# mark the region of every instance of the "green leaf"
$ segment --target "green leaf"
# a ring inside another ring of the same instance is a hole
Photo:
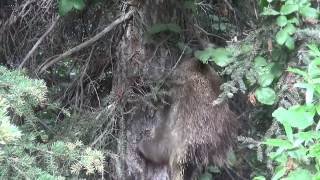
[[[208,171],[212,173],[221,173],[220,169],[216,166],[209,166]]]
[[[180,50],[186,52],[184,53],[188,54],[192,53],[192,49],[187,45],[184,43],[178,43],[177,45]]]
[[[313,44],[311,45],[306,45],[312,50],[312,54],[309,55],[316,56],[314,57],[320,56],[320,52],[317,45]]]
[[[264,11],[260,14],[266,16],[275,15],[279,15],[280,13],[276,11],[275,10],[268,7],[264,7],[263,10]]]
[[[254,58],[254,66],[258,67],[262,67],[267,65],[267,64],[266,60],[262,57],[260,56],[258,56]]]
[[[78,10],[83,10],[85,7],[85,2],[84,4],[83,0],[72,0],[73,4],[73,7]]]
[[[276,152],[272,152],[268,154],[269,157],[274,160],[281,163],[286,163],[288,160],[287,156],[283,154],[276,155],[278,154]]]
[[[304,77],[304,78],[308,79],[308,75],[307,72],[302,71],[296,68],[292,68],[290,67],[286,70],[292,72],[293,72]]]
[[[270,180],[277,180],[284,176],[286,172],[286,167],[284,166],[278,166],[276,170],[275,169],[275,174],[274,174],[272,179]]]
[[[288,141],[279,139],[268,139],[264,142],[261,143],[269,146],[271,146],[280,147],[288,149],[292,149],[293,148],[293,144]]]
[[[224,23],[216,23],[212,24],[213,28],[217,30],[225,31],[227,27],[226,26]]]
[[[311,172],[305,169],[303,169],[299,168],[299,169],[293,171],[288,174],[288,176],[287,180],[311,180],[312,178]]]
[[[285,129],[286,135],[288,139],[291,143],[294,143],[293,136],[293,131],[290,124],[288,122],[284,121],[282,123]]]
[[[293,110],[291,110],[289,111],[281,107],[280,107],[272,113],[272,116],[276,118],[280,123],[283,123],[284,121],[288,122],[290,126],[296,128],[300,129],[304,129],[308,127],[313,124],[313,122],[309,122],[308,119],[308,115],[305,113],[301,112],[297,112]]]
[[[228,51],[227,51],[223,48],[217,48],[214,52],[212,56],[213,60],[218,66],[223,67],[227,66],[231,61],[232,54]]]
[[[287,151],[288,155],[293,159],[300,160],[304,158],[307,154],[307,150],[303,147],[298,148],[292,149]]]
[[[309,87],[309,84],[301,82],[297,82],[299,83],[295,83],[293,87],[295,87],[304,88],[304,89]]]
[[[302,17],[307,18],[313,18],[318,19],[319,17],[319,11],[317,9],[310,7],[305,7],[307,6],[300,8],[300,15],[301,13]]]
[[[320,172],[319,167],[317,170],[319,171],[313,176],[312,180],[320,180]]]
[[[296,29],[294,25],[290,23],[288,23],[286,27],[284,29],[289,35],[293,35],[296,31]]]
[[[180,26],[176,25],[178,24],[171,23],[173,24],[167,24],[167,29],[173,32],[177,33],[181,33],[182,30],[181,30]]]
[[[283,70],[281,69],[283,69],[280,65],[279,63],[274,63],[272,64],[271,62],[270,67],[270,71],[268,72],[272,74],[276,77],[280,77],[282,73]]]
[[[219,22],[220,20],[220,18],[216,15],[209,15],[210,18],[215,22]]]
[[[314,88],[313,87],[309,87],[308,89],[307,87],[306,95],[306,99],[305,97],[306,101],[306,105],[308,106],[311,106],[312,104],[314,92]]]
[[[300,24],[299,19],[296,18],[296,17],[292,17],[294,18],[288,19],[288,23],[290,23],[294,24],[298,26]]]
[[[315,139],[319,139],[320,137],[320,132],[312,131],[306,131],[308,132],[303,132],[295,133],[293,136],[296,138],[301,139],[305,141],[308,141],[314,138]]]
[[[288,33],[284,30],[280,30],[276,35],[276,41],[279,45],[283,45],[286,41],[288,37],[290,37]]]
[[[244,53],[248,52],[252,50],[252,47],[248,45],[245,44],[244,46],[243,44],[241,48]]]
[[[157,33],[165,31],[167,29],[166,25],[162,24],[157,24],[153,25],[148,31],[148,34],[151,35],[157,34]]]
[[[320,144],[318,144],[310,148],[308,156],[311,157],[315,157],[319,158],[320,156]],[[319,162],[319,159],[318,160]]]
[[[277,22],[278,26],[282,27],[286,25],[287,25],[288,21],[287,22],[287,17],[282,15],[277,18]]]
[[[297,4],[286,4],[282,6],[281,7],[280,13],[283,15],[287,15],[292,13],[296,11],[298,11],[299,7]]]
[[[255,93],[255,97],[256,97],[258,101],[264,104],[270,105],[274,104],[275,98],[276,98],[275,93],[276,92],[272,89],[268,87],[261,87],[257,89],[256,89]]]
[[[197,7],[196,3],[194,2],[196,1],[185,1],[184,4],[184,8],[188,10],[189,9],[193,11],[194,13],[196,11]]]
[[[258,177],[253,178],[253,180],[266,180],[266,178],[262,176],[258,176]]]
[[[266,7],[267,7],[269,3],[268,4],[267,0],[260,0],[259,2],[259,6],[261,10]]]
[[[60,0],[59,5],[59,12],[60,16],[65,16],[68,12],[72,10],[73,6],[73,3],[69,0]]]
[[[205,64],[207,64],[209,59],[211,56],[212,55],[207,53],[204,51],[200,51],[198,50],[194,52],[195,57],[199,60]]]
[[[266,87],[270,85],[273,81],[274,79],[274,75],[272,74],[264,74],[260,75],[259,83],[261,87]]]
[[[293,38],[289,36],[286,40],[285,45],[289,50],[294,50],[295,46]]]

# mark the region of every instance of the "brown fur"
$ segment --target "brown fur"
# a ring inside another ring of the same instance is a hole
[[[172,75],[172,80],[179,81],[171,86],[169,92],[169,104],[163,108],[158,110],[158,117],[164,119],[163,123],[156,129],[155,136],[149,140],[139,141],[137,149],[146,159],[158,164],[163,164],[168,165],[171,172],[171,179],[175,180],[179,180],[183,179],[183,171],[186,165],[204,165],[213,164],[222,167],[229,164],[227,156],[227,152],[231,149],[232,141],[232,137],[234,130],[233,113],[228,109],[227,101],[215,106],[211,105],[221,92],[220,88],[221,80],[215,75],[210,67],[196,60],[189,60],[179,65]]]

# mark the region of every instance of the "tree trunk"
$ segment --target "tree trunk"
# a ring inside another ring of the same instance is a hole
[[[155,24],[165,24],[174,23],[179,24],[181,14],[169,0],[164,0],[157,3],[152,0],[132,0],[131,2],[127,1],[126,4],[131,4],[132,6],[123,7],[123,13],[127,12],[133,9],[137,10],[133,17],[124,23],[115,30],[113,49],[112,55],[113,55],[115,64],[113,84],[113,92],[122,98],[121,101],[127,112],[125,118],[119,119],[120,132],[118,146],[118,154],[124,158],[120,161],[116,162],[117,179],[134,179],[139,180],[147,178],[148,179],[167,179],[168,175],[165,167],[162,166],[158,167],[146,165],[143,159],[140,158],[136,150],[136,142],[141,139],[141,134],[147,130],[152,128],[157,121],[148,116],[148,104],[130,102],[137,100],[139,92],[144,91],[143,87],[147,80],[154,79],[154,77],[160,77],[164,75],[164,70],[169,68],[178,60],[181,53],[178,49],[169,47],[164,40],[170,36],[165,36],[163,39],[150,37],[147,33],[148,29]]]

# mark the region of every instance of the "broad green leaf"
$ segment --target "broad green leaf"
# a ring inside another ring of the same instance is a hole
[[[320,156],[320,144],[318,144],[310,148],[308,156],[311,157],[315,157],[319,158]],[[319,159],[318,160],[319,162]]]
[[[280,13],[283,15],[287,15],[292,13],[296,11],[298,11],[299,7],[297,4],[286,4],[282,6],[281,7]]]
[[[181,33],[182,30],[181,30],[180,26],[176,25],[178,24],[171,23],[173,24],[167,24],[167,29],[173,32],[177,33]]]
[[[252,47],[250,45],[244,44],[246,45],[242,45],[241,48],[244,53],[248,52],[252,50]]]
[[[288,160],[287,156],[283,154],[277,155],[277,153],[276,152],[272,152],[268,154],[269,157],[274,160],[281,163],[286,163]]]
[[[223,67],[227,66],[231,61],[232,54],[228,51],[227,51],[223,48],[217,48],[214,52],[212,56],[213,60],[218,66]]]
[[[221,31],[225,31],[227,28],[225,24],[223,23],[220,24],[220,29]]]
[[[288,23],[286,27],[283,29],[287,32],[288,32],[289,35],[293,35],[296,31],[296,29],[294,25],[290,23]]]
[[[208,167],[209,172],[214,173],[221,173],[220,169],[216,166],[209,166],[209,169]]]
[[[303,139],[301,140],[308,141],[314,138],[317,139],[319,139],[320,137],[320,132],[312,131],[306,131],[308,132],[303,132],[295,133],[293,136],[296,138]]]
[[[300,23],[299,19],[296,18],[296,17],[292,17],[294,18],[288,19],[288,23],[290,23],[294,24],[298,26]]]
[[[157,33],[165,31],[167,29],[166,25],[162,24],[157,24],[153,25],[148,31],[148,34],[151,35],[157,34]]]
[[[268,4],[267,0],[259,0],[259,6],[261,10],[266,7],[267,7],[269,3]]]
[[[78,10],[83,10],[85,7],[85,2],[84,4],[83,0],[72,0],[73,4],[73,7]]]
[[[297,149],[297,148],[289,150],[287,152],[290,157],[297,160],[301,160],[302,158],[306,156],[307,152],[307,151],[304,147],[300,147],[300,148]]]
[[[304,129],[308,127],[313,124],[313,122],[309,122],[308,119],[308,114],[306,113],[301,112],[297,112],[293,110],[288,111],[282,107],[280,107],[272,113],[273,118],[274,117],[281,123],[285,121],[289,123],[290,126],[296,128],[300,129]]]
[[[282,73],[283,69],[280,65],[279,63],[271,63],[270,65],[270,69],[269,73],[273,74],[275,77],[280,77]]]
[[[280,13],[276,11],[275,10],[268,7],[264,7],[263,10],[264,11],[260,14],[266,16],[275,15],[279,15]]]
[[[307,18],[313,18],[318,19],[319,17],[319,11],[317,9],[310,7],[304,7],[300,8],[300,15],[301,13],[302,17]]]
[[[258,176],[258,177],[253,178],[253,180],[266,180],[266,178],[262,176]]]
[[[262,56],[258,56],[254,58],[254,66],[258,67],[262,67],[267,65],[267,63],[265,59],[266,58],[260,57]]]
[[[280,30],[276,35],[276,41],[279,45],[283,45],[286,41],[288,37],[290,37],[288,33],[284,30]]]
[[[287,17],[282,15],[277,18],[277,22],[278,26],[282,27],[288,24],[286,23],[288,22],[287,19]]]
[[[186,52],[184,53],[188,54],[192,53],[192,49],[187,45],[184,43],[178,43],[177,45],[180,50]]]
[[[65,16],[68,12],[72,10],[73,6],[73,3],[69,0],[60,0],[59,5],[59,12],[60,16]]]
[[[295,44],[293,38],[289,36],[286,40],[285,45],[289,50],[294,50],[295,46]]]
[[[194,52],[195,57],[199,60],[205,64],[207,64],[209,59],[210,59],[211,55],[211,54],[204,52],[206,51],[200,51],[198,50]]]
[[[259,82],[260,86],[262,87],[266,87],[270,85],[273,81],[274,79],[274,75],[272,74],[262,74],[264,75],[260,75]]]
[[[284,166],[278,166],[276,169],[274,174],[271,180],[277,180],[284,176],[286,172],[286,167]]]
[[[196,3],[194,2],[196,1],[185,1],[184,3],[184,7],[185,9],[189,9],[193,11],[194,13],[196,11],[197,7]]]
[[[318,172],[313,176],[312,180],[320,180],[320,168],[317,168]]]
[[[224,23],[216,23],[212,24],[213,28],[217,30],[225,31],[227,27],[226,26]]]
[[[276,96],[275,91],[272,89],[268,87],[261,87],[255,90],[255,96],[258,101],[264,104],[270,105],[274,104],[274,103]]]
[[[264,142],[261,143],[264,144],[265,144],[269,146],[282,147],[287,148],[285,149],[289,149],[293,148],[293,144],[288,141],[279,139],[268,139]]]
[[[215,22],[219,22],[220,19],[219,18],[217,15],[209,15],[210,18]]]
[[[290,180],[311,180],[312,178],[311,172],[305,169],[303,169],[299,168],[299,169],[293,171],[289,173],[287,178],[285,179]]]

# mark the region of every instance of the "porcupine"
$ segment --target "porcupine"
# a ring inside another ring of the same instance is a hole
[[[180,63],[171,75],[170,78],[179,83],[172,83],[168,90],[169,92],[167,100],[168,105],[164,105],[163,108],[159,108],[157,114],[158,118],[162,118],[163,122],[156,129],[154,137],[148,140],[143,140],[138,143],[137,148],[139,153],[146,159],[154,163],[168,165],[170,170],[170,176],[172,180],[190,179],[197,165],[206,165],[213,164],[222,167],[228,166],[230,162],[228,161],[227,154],[230,150],[232,146],[233,135],[235,131],[234,114],[229,108],[226,101],[214,106],[213,103],[221,92],[220,87],[221,81],[209,65],[194,59],[190,59]]]

